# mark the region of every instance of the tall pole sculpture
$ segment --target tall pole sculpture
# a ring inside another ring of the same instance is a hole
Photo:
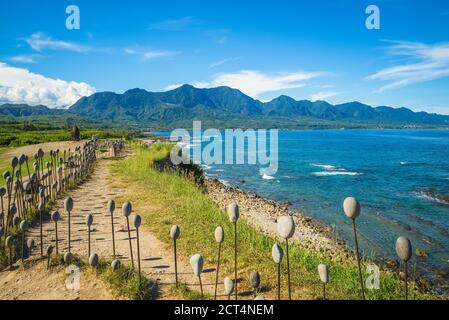
[[[6,194],[6,188],[2,187],[0,187],[0,191],[1,205],[1,219],[2,227],[5,227],[5,219],[4,202],[4,197]]]
[[[20,228],[22,235],[22,251],[21,260],[23,263],[25,255],[25,251],[26,241],[25,243],[26,237],[26,231],[28,230],[29,226],[28,221],[24,220],[20,222]]]
[[[358,265],[359,278],[361,289],[361,294],[362,300],[365,300],[365,295],[364,288],[363,279],[359,254],[357,234],[355,220],[360,214],[361,208],[359,202],[353,197],[347,197],[343,203],[343,208],[346,215],[348,217],[352,220],[352,225],[354,240],[356,257]]]
[[[43,212],[45,207],[43,203],[44,202],[40,202],[38,206],[39,215],[40,231],[40,247],[41,259],[43,256]]]
[[[220,226],[216,228],[214,233],[215,239],[218,244],[218,256],[217,263],[216,278],[215,285],[214,300],[216,300],[217,296],[217,292],[219,273],[220,262],[221,252],[221,246],[224,240],[224,231],[222,227]]]
[[[112,239],[113,257],[115,258],[116,255],[115,250],[115,243],[114,224],[114,216],[113,216],[115,208],[115,201],[113,200],[109,200],[107,205],[108,207],[108,211],[110,212],[111,220],[111,227]]]
[[[326,285],[329,281],[329,269],[327,265],[323,264],[319,264],[318,267],[318,271],[320,278],[320,279],[323,284],[323,300],[326,300]]]
[[[239,208],[237,204],[236,203],[232,203],[228,206],[227,210],[231,224],[232,222],[234,226],[234,263],[235,291],[235,298],[237,301],[238,297],[237,282],[238,282],[237,271],[237,222],[239,218]]]
[[[281,277],[280,267],[283,257],[283,251],[282,247],[278,244],[277,243],[273,245],[272,250],[272,257],[277,266],[277,294],[278,300],[281,300],[281,281],[280,277]]]
[[[55,239],[56,255],[60,254],[59,253],[58,248],[58,222],[61,218],[59,212],[57,211],[53,211],[51,215],[51,220],[54,221],[55,225]]]
[[[396,252],[397,254],[404,264],[405,278],[405,299],[408,300],[408,261],[410,260],[412,253],[412,246],[410,241],[407,237],[403,236],[401,236],[397,239],[396,244]]]
[[[180,235],[180,229],[178,225],[173,225],[170,230],[170,237],[173,241],[174,245],[174,257],[175,275],[175,282],[177,288],[178,286],[178,280],[177,261],[177,249],[176,242]]]
[[[90,257],[91,253],[91,226],[93,223],[93,216],[92,214],[88,214],[86,217],[86,224],[88,228],[88,257]]]
[[[10,271],[12,271],[12,269],[13,261],[12,263],[13,257],[13,253],[12,249],[14,245],[14,240],[12,236],[8,236],[5,240],[5,247],[9,248],[9,261]]]
[[[122,207],[122,213],[125,218],[126,218],[127,226],[128,236],[130,251],[130,257],[131,261],[132,269],[134,269],[134,264],[132,246],[131,235],[130,231],[129,218],[130,213],[131,215],[132,210],[132,206],[130,202],[125,202]]]
[[[31,257],[32,255],[32,249],[34,248],[35,244],[34,239],[30,238],[27,241],[28,252],[28,256]]]
[[[139,233],[139,229],[142,221],[140,215],[134,215],[133,218],[133,224],[136,230],[137,248],[137,261],[138,263],[139,289],[141,285],[141,272],[140,253],[140,248]]]
[[[285,239],[286,245],[286,251],[287,267],[288,289],[288,297],[290,301],[291,299],[291,288],[290,273],[289,256],[289,252],[288,239],[292,237],[294,235],[295,229],[295,224],[292,216],[288,215],[289,216],[283,216],[279,218],[278,217],[277,225],[277,229],[280,236],[284,239]]]
[[[203,258],[200,254],[195,254],[190,258],[190,262],[194,275],[198,277],[200,286],[201,294],[203,297],[203,290],[201,278],[201,274],[203,270],[204,259]]]
[[[68,252],[71,252],[71,212],[73,209],[73,199],[70,197],[69,197],[65,199],[64,203],[64,207],[68,214]]]

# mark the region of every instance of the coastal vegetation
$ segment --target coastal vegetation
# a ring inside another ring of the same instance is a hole
[[[195,181],[172,170],[159,171],[153,164],[166,158],[171,148],[171,144],[157,143],[148,148],[138,145],[133,146],[134,156],[119,162],[115,162],[112,166],[113,177],[127,184],[127,193],[124,198],[129,199],[142,216],[147,228],[169,247],[172,243],[167,233],[171,225],[178,224],[181,229],[181,236],[177,242],[179,254],[187,257],[200,252],[205,258],[205,268],[215,266],[217,251],[214,239],[214,231],[217,226],[224,227],[225,237],[222,249],[222,266],[220,278],[233,273],[233,227],[227,216]],[[328,265],[330,270],[330,282],[326,288],[328,299],[359,299],[358,268],[354,258],[343,253],[332,259],[323,252],[313,251],[296,243],[290,247],[290,264],[293,299],[320,299],[322,287],[316,267],[321,263]],[[238,235],[238,249],[239,291],[250,296],[252,291],[248,279],[251,272],[259,271],[261,278],[261,292],[266,294],[268,298],[275,298],[276,278],[276,267],[271,258],[271,248],[277,240],[258,231],[245,220],[244,212],[237,225]],[[395,273],[381,268],[379,289],[366,290],[366,299],[403,299],[403,283]],[[412,281],[409,295],[409,299],[425,299],[434,297],[418,290]],[[286,267],[285,262],[282,266],[282,298],[286,299]],[[364,269],[370,261],[362,262]]]

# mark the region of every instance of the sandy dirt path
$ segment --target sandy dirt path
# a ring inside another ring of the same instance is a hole
[[[113,160],[101,159],[96,164],[93,172],[89,180],[79,187],[71,192],[74,203],[74,208],[71,214],[71,252],[87,259],[88,241],[88,234],[84,216],[92,212],[94,220],[91,230],[91,253],[96,253],[101,257],[112,260],[112,244],[111,217],[107,209],[107,202],[124,194],[126,186],[112,187],[109,172],[109,166]],[[140,235],[141,265],[142,272],[149,278],[157,282],[159,290],[158,299],[171,299],[170,289],[175,282],[174,275],[174,262],[172,250],[142,226],[139,231]],[[122,203],[116,203],[116,209],[114,215],[115,243],[117,256],[125,263],[130,263],[129,242],[126,224],[126,220],[122,215],[121,209]],[[62,220],[58,224],[58,233],[59,253],[65,253],[68,248],[68,216],[63,206],[63,199],[59,199],[53,209],[61,212]],[[192,290],[199,291],[198,279],[192,273],[188,258],[178,256],[178,274],[179,280],[187,284]],[[203,290],[213,295],[215,274],[211,266],[205,266],[205,272],[202,276]],[[54,223],[50,221],[45,221],[43,227],[44,233],[44,250],[50,244],[55,245],[55,232]],[[34,224],[28,235],[36,240],[36,248],[33,254],[38,255],[40,251],[39,236],[39,224]],[[137,271],[137,250],[136,231],[131,226],[131,235],[135,265]],[[108,295],[101,290],[95,289],[88,299],[101,299]],[[81,289],[90,287],[90,278],[81,279]],[[17,298],[26,297],[33,298],[31,293],[24,292]],[[31,276],[31,284],[34,278],[46,277],[45,272],[43,276]],[[18,275],[16,281],[22,281],[23,275]],[[14,294],[5,298],[15,299]],[[0,280],[7,276],[2,272]],[[219,284],[219,292],[223,290]],[[4,284],[11,284],[12,280]],[[11,288],[8,292],[14,292]],[[34,298],[39,298],[38,294]]]
[[[114,298],[113,294],[106,284],[97,278],[93,272],[84,272],[80,278],[84,285],[80,287],[80,290],[71,290],[66,288],[65,283],[66,278],[63,271],[47,271],[45,262],[41,261],[26,269],[18,268],[12,271],[5,271],[0,274],[0,300],[94,300],[109,300]]]

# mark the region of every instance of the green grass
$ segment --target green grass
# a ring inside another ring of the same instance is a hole
[[[147,227],[170,247],[171,241],[167,234],[172,224],[179,224],[181,231],[181,236],[177,243],[179,253],[187,257],[199,252],[205,257],[205,268],[211,268],[216,266],[217,245],[214,240],[214,231],[217,226],[222,226],[225,231],[225,240],[222,247],[222,265],[220,271],[220,279],[233,274],[233,226],[226,215],[195,183],[172,172],[159,172],[152,168],[152,162],[166,156],[172,146],[166,144],[155,144],[149,149],[134,147],[135,155],[127,160],[114,163],[112,167],[112,173],[126,183],[128,192],[124,197],[130,200],[139,211]],[[317,264],[326,263],[330,268],[330,282],[327,288],[328,298],[333,299],[359,299],[358,273],[355,259],[342,256],[332,259],[322,253],[309,250],[293,244],[290,248],[290,264],[293,299],[315,299],[320,297],[322,288],[317,272]],[[248,280],[250,272],[259,271],[261,275],[261,284],[269,291],[268,296],[274,298],[276,286],[276,267],[271,258],[271,249],[276,240],[259,233],[242,218],[238,223],[238,263],[239,277],[243,280],[239,285],[239,292],[250,291]],[[401,299],[403,295],[403,284],[391,271],[381,270],[380,290],[366,290],[367,299]],[[422,299],[433,297],[419,292],[411,285],[409,297],[413,299]],[[282,296],[286,299],[286,265],[285,258],[282,267]]]

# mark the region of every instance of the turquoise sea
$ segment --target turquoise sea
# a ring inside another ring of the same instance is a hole
[[[279,131],[279,168],[276,174],[269,176],[259,174],[259,165],[203,165],[207,174],[226,183],[271,199],[289,203],[291,207],[300,209],[305,214],[333,228],[336,235],[352,244],[351,227],[349,219],[343,214],[342,203],[346,196],[355,196],[362,204],[362,213],[357,222],[362,250],[365,255],[395,258],[395,242],[398,236],[404,235],[410,238],[414,249],[420,248],[426,251],[428,255],[427,259],[414,258],[413,262],[421,270],[449,269],[449,130],[320,130],[315,131]]]

